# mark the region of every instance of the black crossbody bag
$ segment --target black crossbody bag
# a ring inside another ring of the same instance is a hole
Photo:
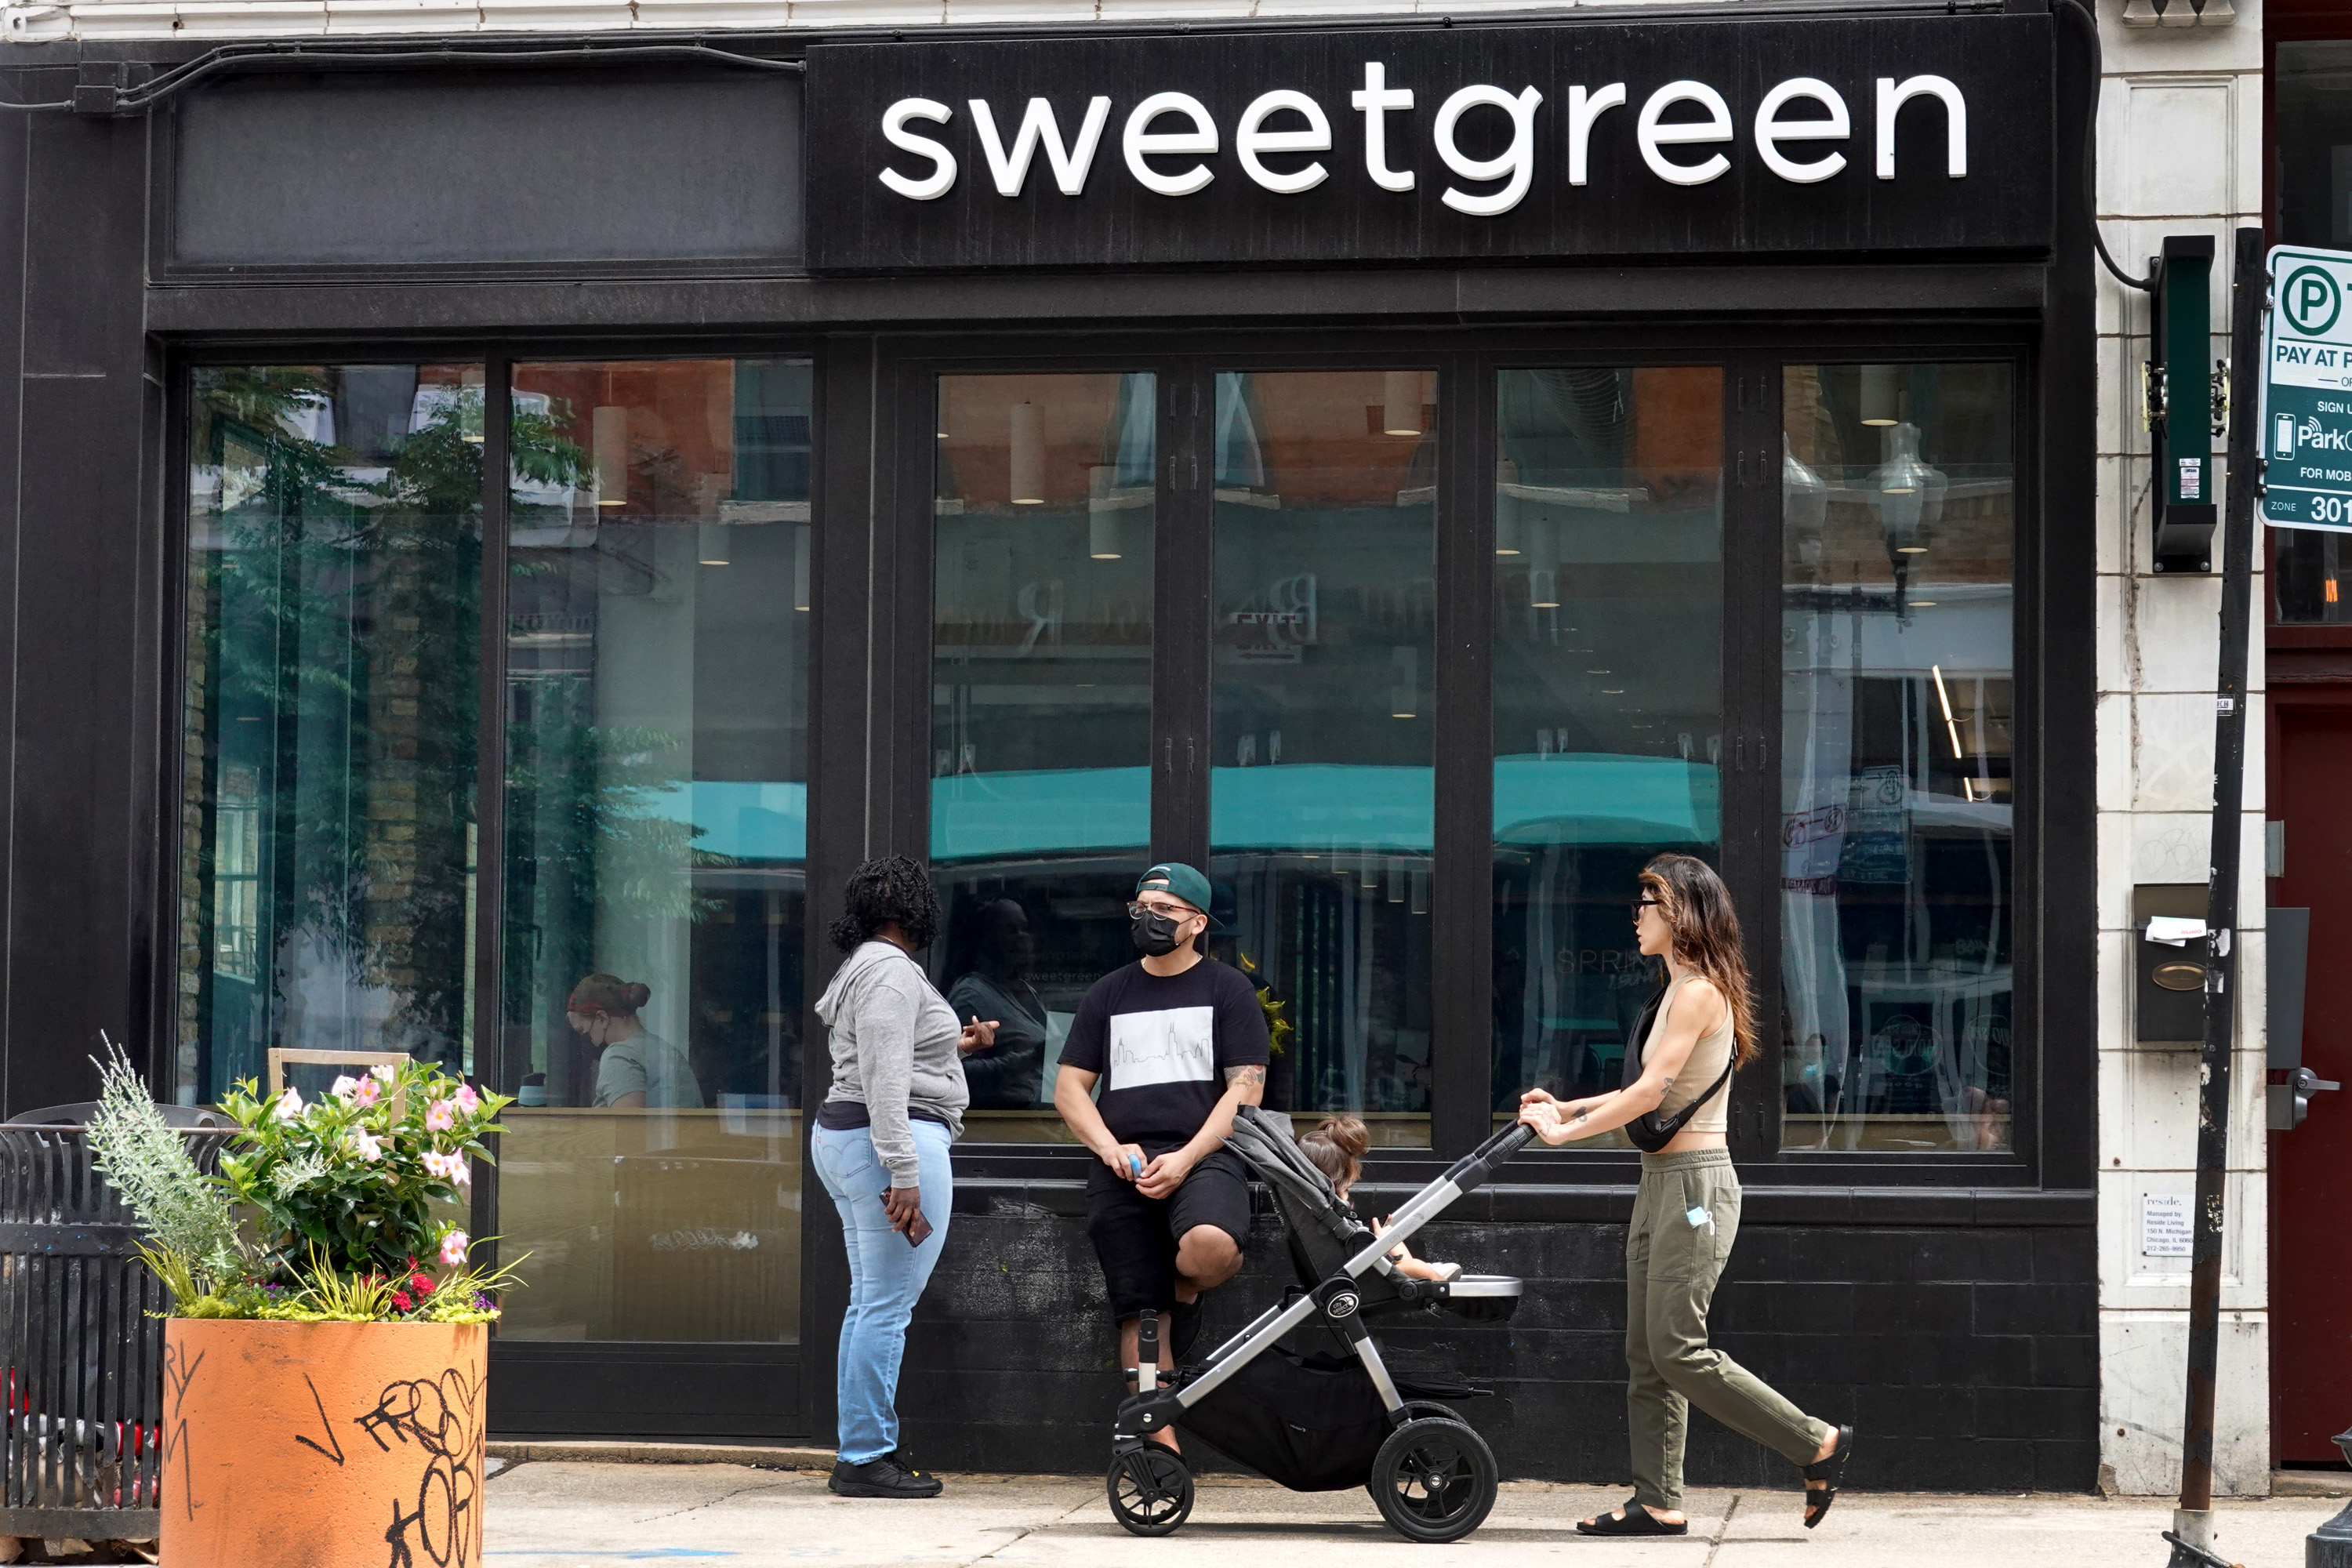
[[[1671,1117],[1662,1118],[1655,1112],[1645,1113],[1624,1125],[1623,1130],[1631,1141],[1646,1154],[1662,1152],[1704,1104],[1720,1091],[1732,1074],[1738,1058],[1736,1044],[1721,1074],[1712,1086]],[[1628,1039],[1621,1077],[1622,1087],[1631,1087],[1641,1076],[1641,1048],[1644,1047],[1665,993],[1663,988],[1647,1003]]]

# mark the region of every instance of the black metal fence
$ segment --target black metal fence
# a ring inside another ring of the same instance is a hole
[[[163,1325],[167,1291],[136,1258],[134,1219],[92,1163],[85,1132],[79,1125],[0,1125],[0,1377],[6,1405],[0,1431],[0,1535],[146,1540],[158,1534]],[[224,1131],[184,1130],[200,1165],[210,1168],[228,1141]]]

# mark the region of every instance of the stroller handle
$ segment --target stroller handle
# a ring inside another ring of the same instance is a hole
[[[1447,1178],[1459,1191],[1466,1193],[1480,1184],[1535,1138],[1534,1128],[1516,1122],[1493,1135],[1460,1161],[1447,1173]]]

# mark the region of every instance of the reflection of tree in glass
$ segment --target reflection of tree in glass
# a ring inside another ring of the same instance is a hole
[[[481,542],[482,387],[425,382],[393,417],[404,427],[358,434],[348,370],[234,366],[196,374],[191,461],[215,477],[215,533],[191,550],[190,784],[212,797],[223,752],[236,748],[264,781],[268,847],[257,936],[274,974],[266,1037],[238,1042],[249,1052],[269,1043],[386,1046],[451,1062],[462,1056],[467,953],[468,833],[473,816]],[[520,464],[556,477],[580,468],[579,449],[519,410],[511,438]],[[302,982],[302,969],[323,974],[373,1037],[362,1039],[303,1015],[318,989]],[[192,848],[189,879],[207,883],[216,870],[208,836]],[[210,910],[201,891],[188,900],[192,936]],[[192,998],[184,1037],[204,1014],[203,999]],[[262,728],[227,734],[247,719]]]

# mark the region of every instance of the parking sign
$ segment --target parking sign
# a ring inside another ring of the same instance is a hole
[[[2269,254],[2272,299],[2264,336],[2265,363],[2261,420],[2265,487],[2260,502],[2261,517],[2272,526],[2352,531],[2352,253],[2276,247]]]

